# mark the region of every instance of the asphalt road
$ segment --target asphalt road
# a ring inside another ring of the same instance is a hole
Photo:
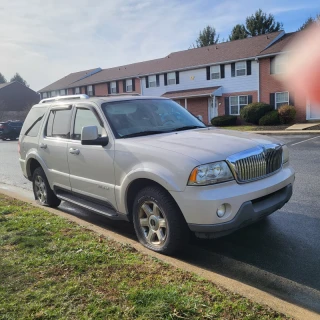
[[[215,240],[205,240],[193,239],[185,252],[179,253],[178,258],[190,263],[241,281],[271,293],[283,299],[300,305],[320,314],[320,178],[320,137],[303,135],[299,136],[279,136],[278,138],[286,142],[290,150],[290,161],[296,172],[296,180],[292,199],[280,210],[259,223],[240,230],[231,235]],[[31,191],[31,184],[23,177],[18,163],[17,142],[8,141],[4,142],[0,141],[0,183],[11,185],[26,189]],[[63,203],[59,209],[86,220],[135,239],[134,231],[131,225],[125,222],[112,221],[108,219],[81,209],[75,206]]]

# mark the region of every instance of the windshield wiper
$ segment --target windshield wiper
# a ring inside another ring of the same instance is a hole
[[[143,131],[130,134],[125,135],[120,138],[125,138],[134,137],[150,135],[154,134],[158,134],[168,132],[166,131],[159,131],[152,130],[148,131]]]
[[[180,131],[192,129],[205,128],[206,128],[205,126],[191,125],[189,126],[185,126],[177,128],[170,130],[170,132],[176,131]]]

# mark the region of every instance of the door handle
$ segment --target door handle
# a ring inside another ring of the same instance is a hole
[[[70,147],[69,152],[72,154],[79,155],[80,154],[80,150],[79,149],[71,148]]]
[[[41,143],[40,144],[40,148],[45,149],[47,148],[47,144]]]

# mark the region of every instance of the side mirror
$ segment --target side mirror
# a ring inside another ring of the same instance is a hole
[[[108,144],[109,140],[107,136],[105,137],[99,137],[98,130],[97,126],[87,126],[82,128],[81,139],[81,144],[84,145],[98,145],[105,146]]]

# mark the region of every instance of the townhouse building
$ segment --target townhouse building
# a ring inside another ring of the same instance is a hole
[[[296,34],[282,31],[273,33],[214,45],[206,47],[174,52],[163,58],[147,61],[106,69],[97,68],[70,74],[39,91],[42,98],[53,97],[59,95],[77,94],[84,93],[90,96],[103,96],[123,94],[138,94],[146,96],[159,96],[171,98],[195,115],[201,115],[205,123],[209,123],[212,118],[223,114],[239,115],[242,107],[250,103],[259,101],[269,103],[276,108],[284,104],[291,104],[297,107],[297,119],[302,122],[313,119],[320,119],[320,115],[317,107],[310,104],[306,99],[302,101],[295,101],[294,94],[283,85],[278,78],[283,71],[287,60],[286,49]]]

